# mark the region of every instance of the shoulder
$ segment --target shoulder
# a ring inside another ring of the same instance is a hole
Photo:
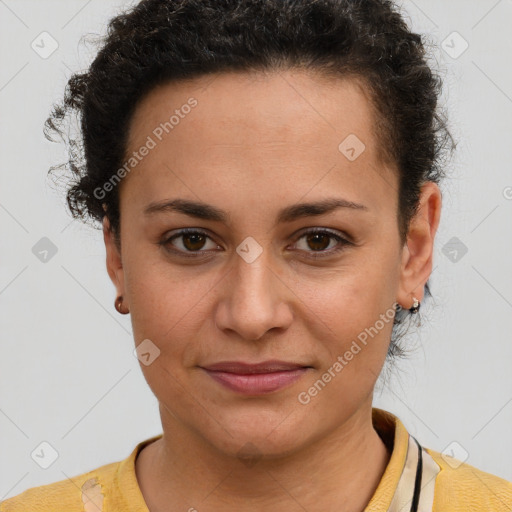
[[[142,494],[138,485],[135,468],[135,460],[142,449],[149,444],[161,438],[163,434],[159,434],[138,443],[127,458],[119,461],[106,464],[83,474],[45,485],[31,488],[19,494],[0,503],[0,512],[105,512],[115,510],[127,510],[128,504],[131,511],[148,511]]]
[[[449,510],[455,512],[462,511],[466,512],[486,510],[510,512],[512,508],[512,483],[497,476],[486,472],[452,457],[449,457],[429,448],[424,448],[439,466],[440,470],[436,478],[434,497],[434,511],[445,511]]]
[[[28,489],[21,493],[0,503],[0,512],[87,512],[92,511],[99,512],[103,509],[102,505],[104,497],[101,490],[109,487],[119,466],[120,462],[115,462],[103,466],[83,474],[56,482]]]

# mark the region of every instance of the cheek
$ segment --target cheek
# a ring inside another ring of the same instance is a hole
[[[363,388],[370,388],[378,376],[386,356],[393,325],[398,278],[397,255],[371,249],[366,252],[371,256],[358,255],[357,260],[323,275],[321,281],[304,279],[296,283],[297,294],[305,304],[300,314],[307,318],[306,325],[322,353],[322,373],[326,371],[341,359],[342,371],[337,364],[338,371],[330,370],[337,375],[344,375],[343,379],[333,379],[333,384],[328,386],[333,389],[351,382]],[[374,258],[373,253],[379,254],[379,258]]]
[[[334,333],[353,333],[373,324],[379,317],[381,313],[385,313],[396,299],[396,294],[398,283],[398,277],[396,261],[392,258],[386,258],[384,254],[376,262],[372,257],[366,258],[361,255],[354,255],[353,259],[347,260],[346,264],[317,275],[313,278],[301,276],[297,278],[292,286],[294,291],[304,304],[325,326],[326,330],[330,330]]]
[[[301,404],[307,403],[308,411],[313,415],[316,411],[326,424],[339,422],[341,418],[349,417],[372,392],[386,358],[393,325],[394,313],[393,301],[381,293],[384,288],[379,288],[376,281],[368,281],[368,275],[351,274],[347,279],[340,279],[330,287],[325,288],[321,294],[310,292],[307,304],[310,312],[310,324],[321,328],[313,334],[316,350],[323,355],[320,359],[321,367],[301,387],[298,399]]]
[[[208,340],[208,333],[199,332],[203,330],[210,332],[209,325],[213,325],[209,308],[216,284],[222,281],[226,272],[216,271],[201,271],[198,266],[193,270],[189,267],[180,268],[165,261],[163,257],[137,257],[127,259],[125,270],[125,284],[129,298],[131,318],[134,335],[137,345],[144,339],[149,339],[156,344],[160,351],[159,361],[167,367],[177,369],[188,366],[192,360],[192,352],[202,351]]]
[[[205,309],[209,290],[212,286],[208,278],[199,279],[193,284],[178,273],[169,274],[170,266],[156,264],[150,265],[140,262],[138,268],[129,272],[126,281],[127,289],[130,296],[130,309],[133,335],[137,345],[148,338],[157,348],[157,356],[149,365],[145,365],[142,359],[140,366],[147,384],[160,402],[166,404],[173,404],[172,411],[178,405],[187,402],[184,396],[189,376],[187,372],[194,354],[203,350],[204,337],[197,334],[208,315]]]

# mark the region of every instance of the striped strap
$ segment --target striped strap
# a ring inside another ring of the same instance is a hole
[[[435,480],[440,470],[439,466],[428,453],[420,445],[414,437],[409,434],[407,453],[404,468],[392,500],[390,507],[387,512],[432,512],[434,495]]]

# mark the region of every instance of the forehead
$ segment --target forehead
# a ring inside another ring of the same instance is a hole
[[[246,191],[277,194],[281,199],[286,191],[291,191],[294,200],[307,193],[322,195],[333,187],[346,190],[350,200],[361,201],[363,196],[377,204],[387,196],[393,202],[397,192],[396,173],[378,160],[377,140],[374,134],[375,121],[373,108],[362,82],[352,78],[328,78],[301,70],[289,70],[269,73],[222,73],[191,80],[162,84],[151,91],[137,106],[131,121],[127,147],[128,155],[151,139],[155,146],[127,178],[137,184],[138,197],[148,200],[162,199],[166,185],[185,191],[182,176],[197,193],[228,185],[242,194]]]
[[[254,145],[253,135],[258,135],[258,142],[271,143],[277,135],[285,135],[290,142],[309,146],[328,131],[335,143],[349,129],[364,139],[367,146],[374,146],[371,130],[375,120],[371,105],[363,83],[354,77],[340,78],[331,78],[303,70],[288,70],[276,72],[229,72],[183,81],[165,83],[156,87],[139,102],[131,121],[130,142],[134,143],[163,122],[168,121],[174,112],[185,106],[193,98],[198,102],[192,113],[173,120],[172,133],[176,139],[185,128],[177,129],[179,124],[202,129],[196,134],[211,143],[225,143],[226,134],[233,143]]]

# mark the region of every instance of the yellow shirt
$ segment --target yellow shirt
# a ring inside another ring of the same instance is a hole
[[[379,484],[364,512],[489,512],[512,512],[512,483],[440,453],[420,446],[413,436],[409,434],[400,420],[389,412],[373,407],[373,424],[378,433],[393,452]],[[143,447],[160,438],[161,434],[140,442],[128,457],[122,461],[111,463],[70,479],[32,488],[0,503],[0,512],[149,512],[137,481],[135,471],[135,459]]]

